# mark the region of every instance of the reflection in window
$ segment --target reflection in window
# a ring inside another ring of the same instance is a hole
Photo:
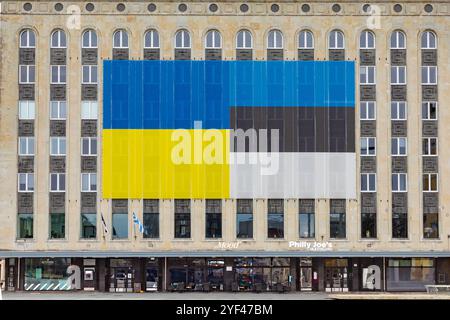
[[[127,239],[128,237],[128,214],[124,212],[113,212],[112,217],[112,229],[113,233],[112,235],[113,239]]]
[[[81,215],[81,238],[84,239],[91,239],[96,238],[96,231],[97,217],[96,213],[84,213],[82,214]]]
[[[28,239],[33,238],[33,214],[29,214],[19,213],[18,216],[18,231],[17,238],[22,239]]]
[[[50,213],[50,238],[53,239],[61,239],[65,238],[65,213]]]

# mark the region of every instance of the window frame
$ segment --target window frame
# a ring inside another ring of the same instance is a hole
[[[35,137],[33,136],[19,136],[18,139],[18,155],[21,156],[34,156],[35,154]],[[21,152],[22,146],[21,148],[22,142],[26,143],[25,144],[25,146],[26,152],[24,153]],[[31,139],[31,144],[30,142]],[[31,153],[30,151],[31,148]]]
[[[422,156],[429,156],[431,157],[438,156],[439,152],[438,139],[437,137],[422,137]],[[435,140],[436,148],[435,146],[436,152],[435,154],[431,153],[432,148],[431,147],[431,140]],[[424,149],[425,147],[424,143],[426,142],[426,146],[428,150],[428,153],[424,153]]]
[[[328,49],[331,50],[344,50],[345,48],[345,37],[344,33],[341,30],[335,29],[331,31],[330,32],[328,36]],[[339,35],[342,36],[342,46],[339,45]],[[334,43],[333,45],[332,47],[332,43]],[[332,38],[333,36],[333,40]]]
[[[375,34],[371,31],[367,30],[363,30],[360,35],[359,40],[359,49],[361,50],[371,49],[375,49],[376,47],[376,43]],[[373,44],[373,46],[368,46],[369,40],[369,34],[372,38]],[[362,38],[364,34],[364,46],[360,45],[362,44]]]
[[[278,29],[270,29],[267,35],[267,39],[266,48],[269,50],[275,49],[276,50],[280,50],[284,49],[284,37],[282,32]],[[273,46],[270,46],[271,39],[273,42]],[[281,41],[280,46],[279,45],[278,41]],[[273,36],[273,39],[270,38]]]
[[[82,84],[98,84],[98,66],[96,65],[82,65],[81,68],[81,74]],[[87,71],[88,79],[88,81],[85,81],[85,71]],[[95,72],[92,71],[94,70]]]
[[[391,137],[391,156],[403,156],[403,157],[408,155],[408,146],[407,137]],[[405,152],[403,155],[401,152],[401,147],[399,142],[403,140],[404,142],[405,140]],[[394,145],[394,141],[396,141],[396,153],[393,153]]]
[[[113,34],[113,39],[112,48],[115,49],[129,49],[129,37],[128,32],[124,29],[117,29]],[[118,46],[116,46],[116,36],[117,34],[119,38],[117,39],[119,43],[118,42]]]
[[[391,120],[407,120],[407,102],[405,101],[391,101],[391,110],[390,114]],[[403,103],[404,109],[404,118],[401,118],[400,115],[400,111],[401,107],[400,107]],[[397,117],[395,118],[391,115],[393,115],[393,107],[396,111]]]
[[[437,66],[421,66],[421,84],[424,85],[437,85],[438,83],[438,70]],[[434,79],[432,79],[431,79],[432,69],[434,69],[434,75],[435,73]],[[426,70],[426,71],[425,80],[424,78],[424,70]],[[432,80],[433,80],[435,81],[433,82]]]
[[[96,192],[98,191],[97,174],[98,173],[91,173],[93,172],[87,173],[83,173],[85,172],[81,173],[80,180],[81,184],[80,186],[81,192]],[[86,177],[87,179],[87,188],[84,188],[85,180]],[[95,186],[94,188],[92,187]]]
[[[360,66],[359,79],[360,85],[376,85],[376,66]],[[362,81],[363,77],[363,70],[365,70],[365,77],[364,77],[366,81],[364,82]],[[371,76],[373,79],[373,81],[371,83],[370,80]],[[370,73],[371,70],[373,73],[374,74],[370,75],[371,71]]]
[[[215,29],[209,29],[205,35],[204,42],[205,49],[222,49],[222,37],[221,32]],[[211,34],[212,40],[211,38],[212,43],[212,46],[208,46],[208,38]],[[219,46],[215,46],[216,39],[217,35],[218,37]]]
[[[360,192],[363,193],[368,193],[377,192],[377,174],[375,173],[361,173],[360,176]],[[366,184],[366,188],[364,190],[363,185],[363,181],[364,181],[363,177],[365,177]],[[371,188],[371,182],[375,183],[373,188]],[[373,180],[373,181],[370,180],[374,179]]]
[[[437,49],[438,44],[437,43],[437,36],[435,32],[430,30],[427,30],[422,33],[420,41],[421,47],[421,49],[431,50],[433,49]],[[434,38],[434,46],[430,46],[431,40],[430,41],[430,36],[431,34]],[[423,43],[424,39],[423,38],[425,35],[426,37],[426,45],[424,48]]]
[[[67,138],[65,137],[55,136],[51,136],[49,140],[50,148],[49,146],[50,152],[50,156],[66,156],[67,154]],[[53,147],[53,142],[56,141],[56,143],[57,153],[54,152]],[[62,147],[64,148],[64,152],[62,154]]]
[[[49,183],[49,192],[65,192],[66,190],[66,182],[67,184],[66,178],[66,174],[64,173],[50,173],[49,176],[50,176]],[[55,189],[52,188],[52,176],[56,176],[56,184],[57,188]],[[63,185],[61,185],[61,178],[65,179]]]
[[[81,110],[80,114],[81,120],[98,120],[98,101],[96,100],[82,100],[81,103]],[[89,106],[87,107],[88,109],[89,117],[84,117],[85,115],[85,106]],[[91,106],[95,105],[95,117],[92,117],[93,107]]]
[[[65,65],[50,65],[50,83],[53,84],[66,84],[67,82],[67,66]],[[57,80],[55,82],[54,79],[54,71],[58,71],[56,72],[56,76]],[[64,73],[61,71],[64,70]]]
[[[438,102],[436,101],[422,101],[421,120],[436,121],[438,120]],[[431,114],[430,109],[432,104],[435,104],[436,111],[435,113],[436,117],[434,118],[430,118]],[[427,118],[425,118],[423,113],[424,111],[424,105],[426,105],[426,108]]]
[[[84,49],[97,49],[98,47],[98,36],[96,31],[92,29],[87,29],[82,33],[81,42],[81,48]],[[87,41],[89,45],[85,45],[85,36],[87,36],[89,37]],[[95,42],[95,44],[92,43]]]
[[[36,115],[36,105],[34,100],[19,100],[18,103],[18,119],[21,120],[34,120]],[[23,109],[25,105],[25,108],[27,116],[23,117],[22,115],[24,110]],[[32,112],[32,116],[30,116],[30,109]]]
[[[376,120],[376,101],[360,101],[360,120]],[[369,116],[370,112],[368,112],[370,108],[369,105],[372,105],[373,107],[373,117],[371,117]],[[366,110],[363,112],[367,115],[366,116],[365,118],[361,117],[363,116],[363,114],[362,110]]]
[[[391,191],[397,193],[404,193],[408,192],[408,178],[407,173],[402,172],[400,173],[392,173],[391,176]],[[401,183],[402,177],[404,177],[404,183],[405,187],[403,190],[401,187],[402,184]],[[394,178],[395,178],[397,185],[397,189],[394,189]]]
[[[50,41],[50,48],[52,49],[56,48],[63,49],[67,48],[67,38],[66,34],[63,30],[59,29],[56,29],[58,30],[54,30],[51,34]],[[56,40],[57,43],[55,47],[54,42],[54,36],[56,36],[56,34],[58,38]]]
[[[242,29],[238,31],[236,35],[236,49],[243,50],[252,50],[253,48],[253,35],[251,31],[247,29]],[[242,35],[242,46],[239,46],[239,37],[241,33]],[[250,46],[251,47],[247,47],[246,43],[249,36]]]
[[[176,31],[174,38],[174,48],[177,49],[191,49],[192,47],[192,41],[190,32],[186,29],[180,29]],[[178,46],[178,37],[180,37],[181,42],[180,46]],[[189,41],[188,42],[188,44],[186,47],[185,40]],[[187,37],[187,38],[184,37],[188,36]]]
[[[407,43],[406,35],[403,31],[399,30],[396,30],[392,32],[390,37],[389,40],[389,48],[392,49],[406,49]],[[393,46],[393,38],[392,38],[395,34],[395,46]],[[400,45],[400,42],[403,41],[403,46]],[[401,34],[402,38],[400,36]]]
[[[35,49],[36,47],[36,37],[35,32],[31,29],[27,28],[22,30],[19,37],[19,48],[30,48]],[[23,36],[26,35],[25,44],[25,45],[22,44]],[[30,42],[34,43],[35,44],[30,44]]]
[[[81,137],[81,150],[80,152],[82,156],[97,156],[98,154],[98,141],[97,137]],[[88,153],[84,153],[84,142],[87,141],[87,147],[89,151]],[[93,140],[94,142],[95,140],[95,153],[92,153]]]
[[[422,176],[422,191],[425,192],[432,192],[436,193],[439,192],[439,174],[437,173],[423,173]],[[436,180],[436,189],[434,190],[430,187],[432,187],[432,182],[431,184],[432,178],[432,176],[435,176]],[[425,177],[429,177],[427,178],[428,182],[428,187],[429,188],[425,189]]]
[[[17,189],[19,193],[26,192],[34,192],[35,181],[34,180],[34,173],[18,173],[17,176],[17,185],[18,185]],[[22,176],[25,177],[25,181],[24,182],[25,188],[23,189],[21,189],[21,178]]]
[[[144,34],[144,49],[160,49],[160,38],[158,30],[154,29],[148,29]],[[147,39],[148,35],[150,37],[149,42],[150,40],[150,44],[148,47]],[[157,42],[157,46],[155,46],[155,42]],[[156,38],[155,36],[156,34]]]
[[[314,40],[314,35],[312,31],[308,30],[301,30],[298,35],[298,49],[307,49],[311,50],[314,49],[315,44]],[[311,38],[312,45],[310,46],[308,46],[308,36],[312,37]]]
[[[376,141],[377,141],[376,137],[360,137],[360,156],[376,156],[377,152],[377,145]],[[374,153],[372,154],[370,154],[370,141],[373,141],[374,143]],[[362,153],[363,140],[364,141],[366,141],[366,148],[367,152],[366,153]]]
[[[19,84],[35,84],[36,82],[36,66],[34,65],[19,65]],[[22,70],[25,69],[25,75],[26,79],[23,79],[22,76]]]
[[[49,113],[51,114],[49,116],[50,120],[66,120],[67,118],[67,101],[63,100],[52,100],[48,103],[50,103]],[[53,107],[56,105],[58,115],[57,117],[53,117]],[[64,115],[62,118],[61,113],[61,109],[64,109]],[[60,107],[64,104],[64,108]]]
[[[407,83],[407,70],[406,66],[391,66],[390,79],[390,84],[393,85],[406,85]],[[401,77],[401,73],[400,70],[404,70],[404,82],[399,82]],[[394,82],[393,80],[393,73],[395,73],[395,79],[398,82]]]

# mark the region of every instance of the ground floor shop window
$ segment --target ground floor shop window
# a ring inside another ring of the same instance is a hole
[[[20,239],[28,239],[33,238],[33,214],[18,214],[18,233],[17,237]]]
[[[407,258],[403,259],[388,259],[388,263],[386,272],[387,290],[390,291],[425,291],[426,289],[425,285],[431,285],[435,284],[435,268],[434,259],[424,258]]]
[[[81,238],[84,239],[92,239],[96,238],[96,226],[97,222],[96,213],[84,213],[82,214],[81,215]]]
[[[53,239],[61,239],[65,238],[65,214],[63,213],[50,213],[50,238]]]
[[[24,259],[25,266],[24,271],[25,271],[24,290],[29,291],[48,291],[69,290],[76,289],[71,280],[67,271],[68,268],[71,264],[71,258],[60,258],[46,259],[47,258],[38,259],[32,258],[34,259]]]
[[[223,291],[224,289],[224,281],[225,263],[223,259],[208,259],[207,264],[207,281],[209,282],[211,291],[212,290],[219,291]]]
[[[172,291],[203,291],[206,283],[206,262],[205,258],[168,258],[169,284],[169,290]]]

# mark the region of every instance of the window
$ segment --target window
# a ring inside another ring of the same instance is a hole
[[[35,34],[32,30],[28,29],[24,29],[20,34],[20,48],[35,48],[36,43]]]
[[[85,84],[97,84],[97,68],[99,68],[95,65],[83,65],[82,68],[82,83]]]
[[[63,173],[51,173],[50,176],[50,191],[53,192],[61,192],[65,191],[65,174]]]
[[[392,180],[392,192],[407,192],[407,174],[405,173],[394,173],[391,178]]]
[[[66,101],[50,101],[50,119],[53,120],[65,120],[66,118],[67,112],[67,108]]]
[[[360,36],[360,49],[375,49],[375,38],[374,34],[370,31],[366,31],[368,30],[364,31],[363,31]]]
[[[253,204],[251,199],[237,199],[236,230],[236,238],[253,238]]]
[[[93,156],[97,155],[97,138],[93,137],[85,137],[81,138],[81,154],[84,156]]]
[[[360,69],[360,84],[375,84],[375,66],[361,66]]]
[[[365,239],[372,238],[376,238],[376,212],[361,212],[361,238]]]
[[[345,200],[335,199],[331,199],[330,202],[330,238],[337,239],[342,239],[346,238],[346,215]]]
[[[97,174],[95,173],[81,173],[81,192],[93,192],[97,191]]]
[[[439,238],[439,216],[438,212],[424,212],[423,215],[423,237],[427,239],[435,239]]]
[[[65,237],[65,214],[63,213],[50,213],[50,239],[64,239]]]
[[[435,156],[438,154],[437,145],[437,138],[423,138],[422,141],[422,154],[428,156]]]
[[[98,46],[97,39],[97,35],[95,31],[91,29],[85,31],[84,32],[82,36],[82,48],[97,48]]]
[[[437,48],[436,37],[435,33],[434,33],[430,31],[427,31],[423,33],[421,37],[421,49],[435,49]]]
[[[112,228],[113,232],[112,235],[112,239],[116,240],[117,239],[127,239],[128,237],[128,213],[124,212],[113,212],[112,215]]]
[[[60,30],[57,30],[53,32],[51,36],[51,48],[66,48],[66,36],[64,31]]]
[[[421,80],[423,85],[430,85],[437,84],[437,67],[435,66],[422,66],[421,69]]]
[[[98,105],[97,101],[82,101],[81,112],[81,117],[83,120],[87,120],[91,119],[96,120],[98,117]]]
[[[20,239],[29,239],[33,238],[33,214],[29,214],[19,213],[18,216],[18,226],[17,233],[18,231],[17,238]]]
[[[95,239],[96,237],[97,223],[97,217],[96,213],[82,213],[81,216],[81,236],[80,234],[81,239]]]
[[[34,155],[35,150],[34,145],[35,140],[34,137],[19,137],[18,148],[18,154],[21,156],[29,156]]]
[[[374,137],[364,137],[360,138],[360,140],[361,145],[360,154],[361,156],[372,155],[376,155],[376,138]]]
[[[391,155],[400,156],[405,156],[407,153],[407,138],[405,137],[398,137],[394,138],[391,138]]]
[[[143,221],[144,229],[143,238],[159,238],[159,200],[151,199],[143,199]]]
[[[208,238],[222,238],[222,205],[221,200],[211,199],[206,199],[206,223],[205,236],[208,240]]]
[[[391,120],[406,120],[407,118],[407,113],[406,102],[404,101],[395,101],[391,102]]]
[[[215,30],[211,30],[207,32],[205,39],[205,48],[208,49],[218,49],[222,47],[221,40],[221,35],[219,31]]]
[[[423,174],[423,191],[432,192],[437,192],[438,190],[438,174],[434,173],[432,174]]]
[[[390,48],[393,49],[405,49],[406,47],[406,38],[404,33],[400,31],[395,31],[391,34],[390,43]]]
[[[124,49],[128,48],[128,33],[124,30],[118,30],[114,33],[113,38],[113,48],[116,49]]]
[[[34,174],[32,173],[18,173],[18,191],[21,192],[30,192],[34,191]]]
[[[65,155],[66,153],[66,138],[64,137],[51,137],[50,140],[50,155],[54,156],[58,156]]]
[[[158,30],[152,29],[146,32],[144,36],[144,48],[151,49],[160,48],[160,43]]]
[[[52,65],[51,68],[51,84],[65,84],[66,82],[66,66],[64,65]]]
[[[267,48],[270,49],[282,49],[283,47],[283,36],[280,30],[270,30],[268,34],[267,43]]]
[[[406,66],[391,66],[391,84],[394,85],[401,85],[406,84]]]
[[[334,30],[330,32],[328,41],[329,49],[343,49],[345,48],[344,39],[344,35],[341,31],[337,30]]]
[[[392,237],[395,238],[406,239],[408,236],[408,221],[407,212],[393,212],[392,217]]]
[[[35,66],[33,65],[19,65],[19,84],[34,84],[35,82]]]
[[[375,120],[376,118],[376,102],[374,101],[361,101],[360,104],[360,120]]]
[[[176,34],[175,35],[175,48],[178,49],[187,49],[191,48],[191,44],[190,35],[189,31],[182,29],[183,30],[178,30]]]
[[[361,192],[376,192],[376,174],[374,173],[368,173],[364,174],[361,174]]]
[[[315,238],[315,199],[299,199],[299,238]]]
[[[422,120],[437,120],[437,102],[422,102]]]
[[[24,120],[30,120],[35,119],[35,101],[23,100],[21,101],[19,101],[19,119]]]
[[[268,223],[267,221],[268,227],[268,238],[284,238],[284,204],[282,199],[269,199],[268,202]]]
[[[237,33],[236,42],[236,48],[239,49],[252,49],[252,35],[250,31],[246,30],[241,30]]]
[[[312,32],[307,30],[302,30],[304,31],[300,31],[298,39],[298,48],[301,49],[313,49],[314,47],[314,37]]]
[[[175,238],[191,238],[191,217],[190,200],[175,200]]]

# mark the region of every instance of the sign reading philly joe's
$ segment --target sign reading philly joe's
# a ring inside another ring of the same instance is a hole
[[[300,61],[104,61],[103,173],[103,198],[355,198],[356,165],[355,154],[355,132],[354,63],[343,61],[328,62]]]

